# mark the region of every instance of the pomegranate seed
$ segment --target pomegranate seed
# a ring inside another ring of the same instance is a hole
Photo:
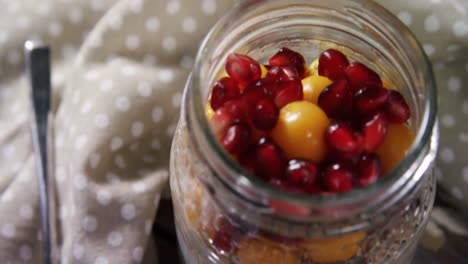
[[[279,109],[280,108],[281,108],[287,104],[295,101],[299,101],[303,99],[303,95],[302,82],[299,80],[291,80],[287,81],[281,81],[279,84],[280,89],[275,98],[275,103]]]
[[[252,174],[255,175],[257,170],[256,169],[256,149],[254,148],[250,148],[250,149],[243,153],[244,154],[239,155],[239,162],[243,168]]]
[[[289,161],[288,166],[286,170],[286,177],[288,181],[292,184],[296,186],[301,187],[305,190],[312,188],[316,183],[318,170],[316,165],[310,161],[293,159]]]
[[[350,191],[353,189],[352,181],[353,175],[351,171],[345,168],[340,164],[334,164],[327,167],[324,171],[322,177],[324,178],[324,182],[327,190],[333,193],[340,193]]]
[[[319,58],[319,62],[318,71],[319,75],[327,77],[334,81],[341,79],[345,77],[345,70],[349,63],[348,59],[344,54],[337,50],[333,49],[328,49],[321,53]]]
[[[362,136],[358,133],[353,131],[353,130],[350,126],[343,122],[337,122],[330,125],[325,134],[326,139],[329,146],[333,149],[340,152],[355,154],[361,147],[362,141]]]
[[[226,252],[231,252],[232,246],[236,244],[240,239],[242,235],[240,230],[230,222],[228,218],[224,217],[220,217],[215,220],[216,230],[213,240],[213,245],[219,250]]]
[[[335,118],[339,119],[348,115],[352,112],[352,95],[346,80],[342,79],[333,83],[322,91],[319,96],[318,103],[321,108],[325,111],[330,118]]]
[[[280,70],[281,75],[280,76],[280,80],[300,80],[301,78],[299,73],[295,67],[287,66],[282,66],[284,67],[280,67],[281,72]]]
[[[260,175],[265,179],[282,178],[284,174],[286,166],[286,159],[284,154],[280,147],[275,144],[271,139],[267,138],[261,138],[257,145],[256,154],[257,168]]]
[[[304,77],[306,70],[306,65],[304,57],[299,53],[292,50],[284,47],[285,48],[282,48],[274,55],[269,59],[269,64],[274,67],[277,66],[292,66],[296,69],[298,73],[301,78]]]
[[[258,101],[255,107],[255,110],[252,117],[253,123],[257,129],[266,131],[274,128],[278,119],[279,114],[279,110],[271,99],[265,98]]]
[[[216,232],[214,237],[213,240],[213,245],[219,250],[226,252],[230,252],[231,250],[231,245],[232,237],[231,233],[225,230],[220,230]]]
[[[362,148],[363,142],[363,138],[361,134],[359,134],[359,136],[355,138],[360,142],[360,147],[354,152],[342,152],[335,150],[331,149],[327,157],[327,160],[325,164],[333,164],[338,163],[347,168],[354,168],[355,165],[360,156],[360,155],[363,151],[363,146]]]
[[[254,60],[247,55],[235,54],[230,54],[227,59],[226,66],[226,71],[241,87],[245,87],[254,81],[260,79],[261,75],[261,69],[259,64]]]
[[[223,146],[229,153],[233,154],[237,154],[241,152],[248,146],[250,134],[249,127],[242,123],[237,123],[232,125],[227,129],[225,134],[221,141]]]
[[[364,136],[364,150],[371,152],[375,151],[382,143],[385,138],[387,131],[388,126],[388,122],[386,116],[381,112],[377,112],[377,113],[365,119],[362,131]]]
[[[385,105],[389,97],[389,93],[388,90],[382,87],[377,86],[375,87],[366,87],[358,90],[354,98],[354,104],[357,110],[362,114],[367,116],[374,113],[378,110]]]
[[[247,116],[246,111],[248,110],[248,106],[243,100],[239,99],[236,99],[228,101],[224,104],[224,108],[225,108],[231,113],[239,117],[239,119],[244,121],[247,120]]]
[[[254,127],[256,126],[251,126],[251,133],[250,140],[249,144],[254,145],[256,145],[259,141],[261,138],[269,136],[268,135],[267,131],[260,130],[256,128]]]
[[[212,127],[213,131],[216,135],[223,135],[229,126],[233,124],[241,121],[245,118],[243,113],[240,108],[236,108],[234,103],[229,105],[224,106],[218,109],[210,120],[210,123]]]
[[[407,121],[410,117],[410,111],[409,107],[404,98],[398,91],[391,90],[389,93],[389,97],[386,105],[385,106],[385,111],[390,122],[397,123],[403,123]]]
[[[380,160],[378,156],[374,153],[369,153],[367,154],[363,154],[360,158],[357,164],[358,176],[357,182],[359,186],[363,187],[371,184],[377,181],[378,177],[379,177],[381,172],[380,165]]]
[[[382,82],[379,75],[375,72],[363,64],[358,62],[354,62],[347,67],[345,71],[346,77],[353,92],[357,92],[360,89],[366,87],[373,87],[377,86],[382,87]]]
[[[241,100],[244,102],[247,107],[249,117],[250,116],[252,116],[255,111],[255,107],[258,101],[266,97],[268,97],[268,86],[269,82],[265,81],[267,80],[262,79],[251,84],[244,90],[241,96]]]
[[[234,99],[238,98],[240,96],[240,92],[236,82],[232,78],[224,77],[215,83],[214,87],[213,85],[210,101],[210,104],[213,110],[216,110],[223,106],[225,102]]]
[[[323,195],[328,194],[328,193],[321,189],[320,185],[316,184],[307,189],[307,193],[314,194],[318,194],[322,195],[323,193]]]
[[[255,86],[259,86],[263,88],[267,95],[273,98],[274,98],[279,90],[279,84],[278,86],[279,81],[266,78],[263,78],[254,83]]]
[[[280,178],[272,178],[274,179],[270,179],[269,183],[274,186],[284,191],[291,192],[295,192],[299,189],[293,187],[289,182],[284,179]]]
[[[244,89],[242,94],[241,97],[245,102],[246,104],[251,105],[255,105],[256,102],[265,97],[269,94],[268,89],[268,85],[271,83],[264,79],[255,82],[251,84]]]
[[[270,70],[269,69],[265,78],[271,81],[293,80],[297,80],[300,79],[299,73],[298,72],[296,68],[289,66],[285,66],[281,67],[272,67]]]

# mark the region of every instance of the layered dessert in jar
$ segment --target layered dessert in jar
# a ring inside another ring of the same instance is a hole
[[[436,146],[426,139],[436,137],[432,123],[419,154],[415,155],[414,147],[421,144],[418,125],[425,110],[403,84],[410,78],[385,72],[386,63],[377,56],[374,63],[351,51],[349,47],[323,42],[296,42],[288,39],[250,52],[240,46],[227,53],[201,51],[199,55],[211,55],[194,72],[186,87],[182,115],[174,140],[171,159],[171,185],[178,237],[183,259],[188,263],[409,263],[433,204],[435,179],[429,169]],[[202,93],[191,93],[195,89],[201,89]],[[307,45],[315,52],[307,52]]]

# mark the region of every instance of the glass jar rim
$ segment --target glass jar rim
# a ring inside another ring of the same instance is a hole
[[[227,171],[237,177],[235,182],[245,187],[254,187],[260,196],[270,199],[303,206],[315,205],[326,207],[330,205],[335,206],[343,206],[358,202],[382,190],[390,187],[405,178],[400,185],[411,179],[411,174],[406,177],[401,177],[411,171],[421,171],[421,175],[428,168],[433,157],[424,158],[420,161],[421,170],[417,168],[409,169],[426,154],[426,144],[432,140],[437,128],[437,94],[433,75],[430,63],[419,42],[410,30],[390,12],[372,0],[341,0],[337,2],[352,2],[366,7],[374,12],[378,12],[379,16],[383,16],[393,29],[398,28],[400,34],[404,35],[407,43],[413,50],[412,58],[422,67],[418,70],[423,74],[427,93],[422,120],[418,126],[418,132],[415,137],[414,143],[403,160],[390,172],[375,183],[363,188],[358,188],[346,193],[342,193],[334,195],[313,195],[289,192],[285,192],[259,179],[244,169],[226,152],[222,148],[212,132],[208,121],[205,115],[204,99],[197,86],[201,83],[198,73],[201,69],[202,61],[206,55],[207,42],[220,30],[222,24],[231,19],[236,19],[236,15],[239,10],[244,10],[249,6],[254,6],[268,1],[262,0],[258,1],[247,1],[239,3],[220,20],[214,26],[207,35],[202,43],[196,58],[191,75],[188,81],[188,88],[184,96],[185,103],[189,105],[188,111],[184,113],[187,117],[189,130],[195,126],[189,119],[194,118],[202,132],[196,135],[196,141],[198,154],[202,157],[207,153],[202,153],[204,148],[200,145],[206,144],[217,157],[213,159],[204,159],[212,171],[221,181],[225,187],[242,196],[237,188],[216,172],[214,162],[220,162],[226,165]],[[304,4],[303,0],[287,1],[292,4]],[[435,149],[430,149],[432,156],[434,156]],[[433,142],[433,148],[437,147],[437,142]],[[260,201],[250,201],[255,203]]]

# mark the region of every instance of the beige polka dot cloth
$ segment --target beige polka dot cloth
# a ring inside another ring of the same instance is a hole
[[[28,123],[27,83],[24,78],[22,48],[25,39],[40,39],[50,44],[53,57],[53,110],[56,115],[55,126],[55,176],[58,187],[58,229],[60,234],[58,256],[61,263],[155,263],[155,249],[150,233],[162,191],[167,184],[169,151],[172,136],[178,117],[182,89],[199,43],[208,30],[222,14],[232,7],[235,0],[85,0],[28,0],[16,1],[0,0],[0,263],[39,263],[40,245],[38,194]],[[458,200],[468,202],[468,161],[465,154],[468,144],[468,126],[465,121],[468,115],[468,75],[468,2],[464,0],[439,1],[433,0],[399,1],[381,1],[415,32],[434,64],[440,94],[441,146],[438,164],[439,179]]]

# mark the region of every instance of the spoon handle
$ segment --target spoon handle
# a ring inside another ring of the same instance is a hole
[[[49,155],[49,140],[52,140],[48,135],[50,130],[49,127],[49,114],[51,106],[50,58],[50,52],[48,46],[38,42],[26,41],[24,46],[26,69],[30,84],[31,116],[31,120],[30,124],[32,132],[32,138],[38,181],[41,223],[42,233],[43,251],[42,260],[44,264],[52,264],[52,249],[50,211],[51,204],[50,201],[51,190],[50,192]]]

